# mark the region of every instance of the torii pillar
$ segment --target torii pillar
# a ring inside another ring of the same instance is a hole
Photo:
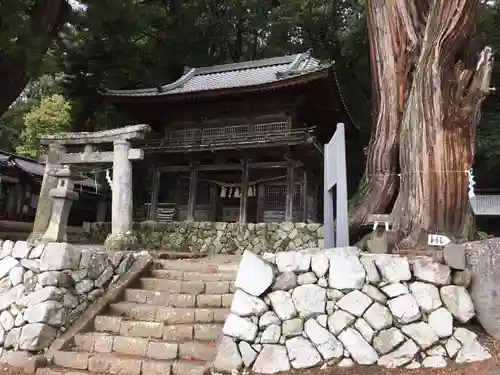
[[[104,243],[106,248],[112,250],[124,248],[134,244],[136,240],[132,233],[133,219],[133,201],[132,178],[132,166],[129,158],[130,144],[127,140],[115,140],[113,143],[113,169],[112,192],[112,230]]]
[[[55,166],[63,165],[113,163],[112,200],[112,231],[108,236],[104,244],[108,250],[123,250],[131,248],[136,239],[132,232],[133,218],[132,168],[130,160],[140,160],[144,157],[143,149],[131,149],[130,140],[144,138],[145,133],[151,130],[148,125],[140,124],[116,129],[94,132],[68,133],[62,133],[40,136],[41,144],[49,145],[50,150],[62,146],[70,145],[85,148],[80,152],[75,153],[55,152],[49,152],[44,179],[44,185],[47,180],[47,185],[53,185],[49,172]],[[37,209],[36,232],[44,233],[47,228],[52,209],[39,204]],[[39,202],[49,201],[49,191],[52,186],[46,186],[42,185]],[[96,151],[93,145],[113,143],[113,151]],[[34,232],[31,237],[36,237]]]

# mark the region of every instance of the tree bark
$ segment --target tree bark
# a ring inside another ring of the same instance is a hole
[[[478,0],[423,1],[419,0],[367,0],[375,115],[364,182],[360,191],[360,203],[354,210],[351,220],[352,226],[365,222],[367,213],[389,213],[393,204],[391,214],[400,247],[426,248],[428,233],[442,233],[454,240],[470,238],[475,231],[473,218],[467,192],[468,179],[466,172],[472,165],[475,151],[475,130],[480,117],[481,104],[488,93],[492,63],[491,49],[486,48],[478,55],[474,54],[473,41]]]
[[[372,82],[373,117],[374,121],[369,146],[365,173],[357,196],[354,200],[355,208],[350,217],[350,226],[357,227],[364,223],[368,215],[374,213],[385,213],[390,210],[396,194],[398,181],[397,177],[398,165],[400,127],[405,106],[405,102],[412,80],[412,69],[421,41],[420,35],[428,6],[417,7],[402,7],[397,1],[367,0],[367,17],[369,36]],[[422,4],[427,2],[422,0]]]
[[[11,52],[8,51],[0,52],[0,82],[2,82],[2,90],[0,94],[0,115],[4,113],[9,107],[19,96],[31,78],[30,68],[29,64],[33,64],[41,61],[51,42],[66,20],[71,8],[65,0],[37,0],[32,9],[30,16],[30,23],[33,37],[41,40],[35,49],[29,47]]]

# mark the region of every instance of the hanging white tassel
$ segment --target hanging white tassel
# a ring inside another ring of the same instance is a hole
[[[221,198],[225,198],[226,196],[226,189],[223,187],[221,187],[220,196]]]
[[[247,195],[248,197],[252,197],[253,195],[253,190],[252,186],[249,186],[247,191]]]
[[[239,198],[240,196],[240,189],[238,188],[236,188],[234,196],[235,198]]]
[[[111,190],[112,190],[112,186],[113,182],[110,175],[109,169],[107,169],[106,172],[106,179],[109,185]]]
[[[472,170],[472,168],[471,168],[467,171],[466,172],[468,176],[468,196],[469,198],[473,198],[475,197],[474,186],[476,183],[474,180],[474,176]]]
[[[233,192],[233,188],[228,188],[227,198],[228,196],[228,198],[232,198]]]

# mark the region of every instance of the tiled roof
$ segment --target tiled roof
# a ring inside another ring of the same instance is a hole
[[[151,96],[161,96],[233,88],[239,88],[266,84],[286,80],[296,76],[311,73],[329,66],[321,66],[319,61],[311,56],[310,51],[299,54],[238,63],[191,69],[176,81],[170,84],[153,88],[130,90],[108,90],[102,95],[111,96],[144,97]]]
[[[0,164],[6,164],[10,166],[16,167],[22,170],[30,175],[38,177],[43,177],[45,169],[45,165],[37,162],[36,160],[29,158],[20,156],[6,152],[0,150]],[[89,178],[84,180],[75,182],[75,185],[80,185],[91,188],[96,188],[96,184],[92,179]],[[97,188],[100,189],[101,188],[99,184],[97,184]]]

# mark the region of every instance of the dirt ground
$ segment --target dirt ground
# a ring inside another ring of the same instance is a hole
[[[22,369],[14,367],[4,364],[0,364],[0,374],[3,375],[24,375],[24,373]]]

